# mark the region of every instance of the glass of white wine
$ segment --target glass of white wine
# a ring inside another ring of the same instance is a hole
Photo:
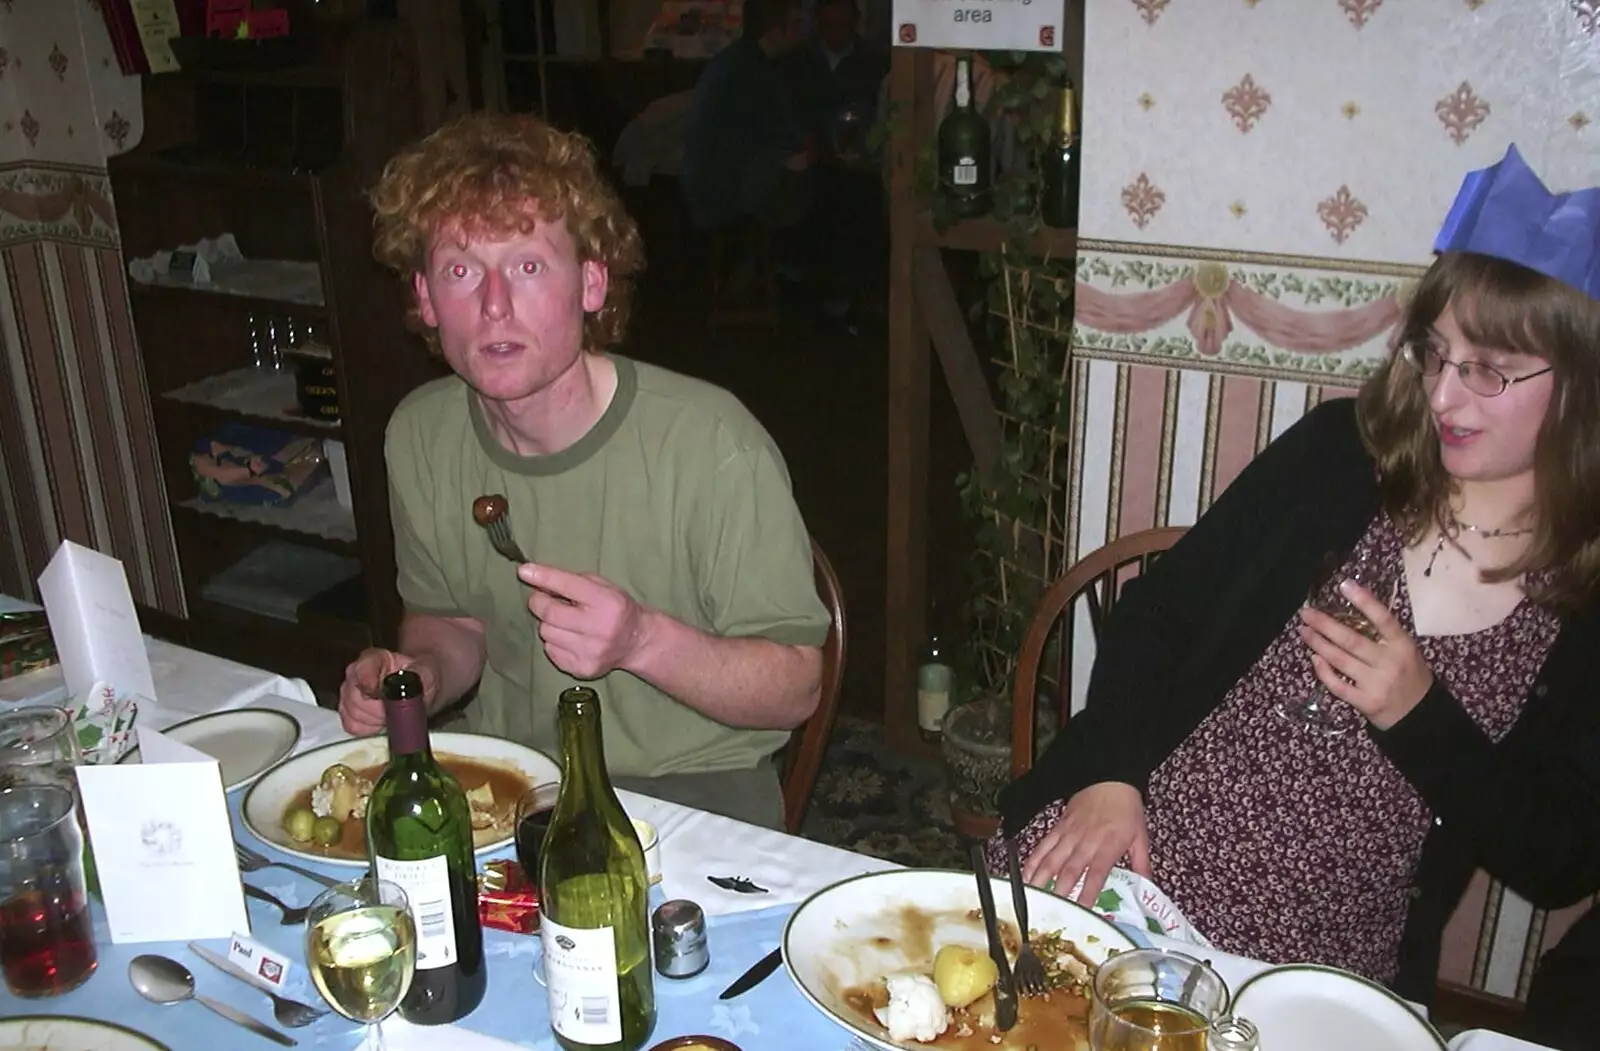
[[[1206,1051],[1214,1027],[1227,1020],[1224,1012],[1230,997],[1225,982],[1207,963],[1178,952],[1161,949],[1142,949],[1115,955],[1099,967],[1093,983],[1089,1025],[1091,1051]]]
[[[366,1025],[365,1051],[385,1051],[380,1022],[396,1009],[412,984],[416,961],[416,934],[407,896],[395,883],[368,877],[330,887],[309,905],[306,923],[306,963],[315,986],[326,1001],[343,1017]]]

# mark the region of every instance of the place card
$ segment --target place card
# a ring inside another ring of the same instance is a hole
[[[276,952],[264,944],[244,935],[236,933],[230,937],[227,960],[242,971],[261,983],[281,992],[286,985],[294,965],[289,957]]]
[[[65,540],[40,576],[39,585],[69,696],[76,704],[98,682],[110,683],[120,698],[134,696],[154,702],[156,698],[147,652],[124,569],[120,560]]]
[[[78,767],[76,771],[112,940],[116,943],[222,938],[250,930],[218,761],[155,730],[137,728],[140,764]]]

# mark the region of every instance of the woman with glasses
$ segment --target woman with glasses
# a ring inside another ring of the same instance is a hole
[[[1513,152],[1498,166],[1470,176],[1401,323],[1393,353],[1356,395],[1320,405],[1261,453],[1174,548],[1128,585],[1101,633],[1085,710],[1069,722],[1029,772],[1002,792],[1003,835],[1015,837],[1029,882],[1092,902],[1114,864],[1147,874],[1218,948],[1274,962],[1314,961],[1362,973],[1423,1004],[1432,1000],[1442,930],[1474,869],[1482,867],[1542,908],[1565,906],[1600,889],[1600,347],[1600,189],[1554,199]],[[1321,689],[1330,697],[1328,718],[1308,718],[1295,700]],[[1353,581],[1358,569],[1380,568],[1390,583],[1381,597]],[[1342,620],[1316,609],[1337,591],[1350,609]]]

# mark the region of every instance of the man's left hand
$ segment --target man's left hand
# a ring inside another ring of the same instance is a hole
[[[1313,652],[1312,664],[1317,677],[1332,695],[1352,705],[1380,730],[1388,730],[1415,707],[1431,687],[1434,676],[1412,638],[1387,606],[1357,583],[1347,580],[1340,585],[1341,594],[1372,624],[1377,639],[1368,637],[1309,605],[1301,609],[1300,637]]]
[[[624,665],[641,644],[647,611],[624,591],[599,575],[574,573],[541,564],[527,563],[518,568],[519,579],[534,588],[527,605],[539,622],[539,635],[552,665],[579,680],[595,680]]]

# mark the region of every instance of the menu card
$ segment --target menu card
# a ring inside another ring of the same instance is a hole
[[[113,943],[221,938],[250,930],[218,761],[208,755],[143,726],[137,730],[142,763],[78,767],[76,772]]]
[[[133,696],[156,700],[147,651],[121,561],[67,540],[63,542],[39,578],[39,587],[57,649],[68,694],[75,702],[85,696],[97,682],[109,683],[119,698]]]

